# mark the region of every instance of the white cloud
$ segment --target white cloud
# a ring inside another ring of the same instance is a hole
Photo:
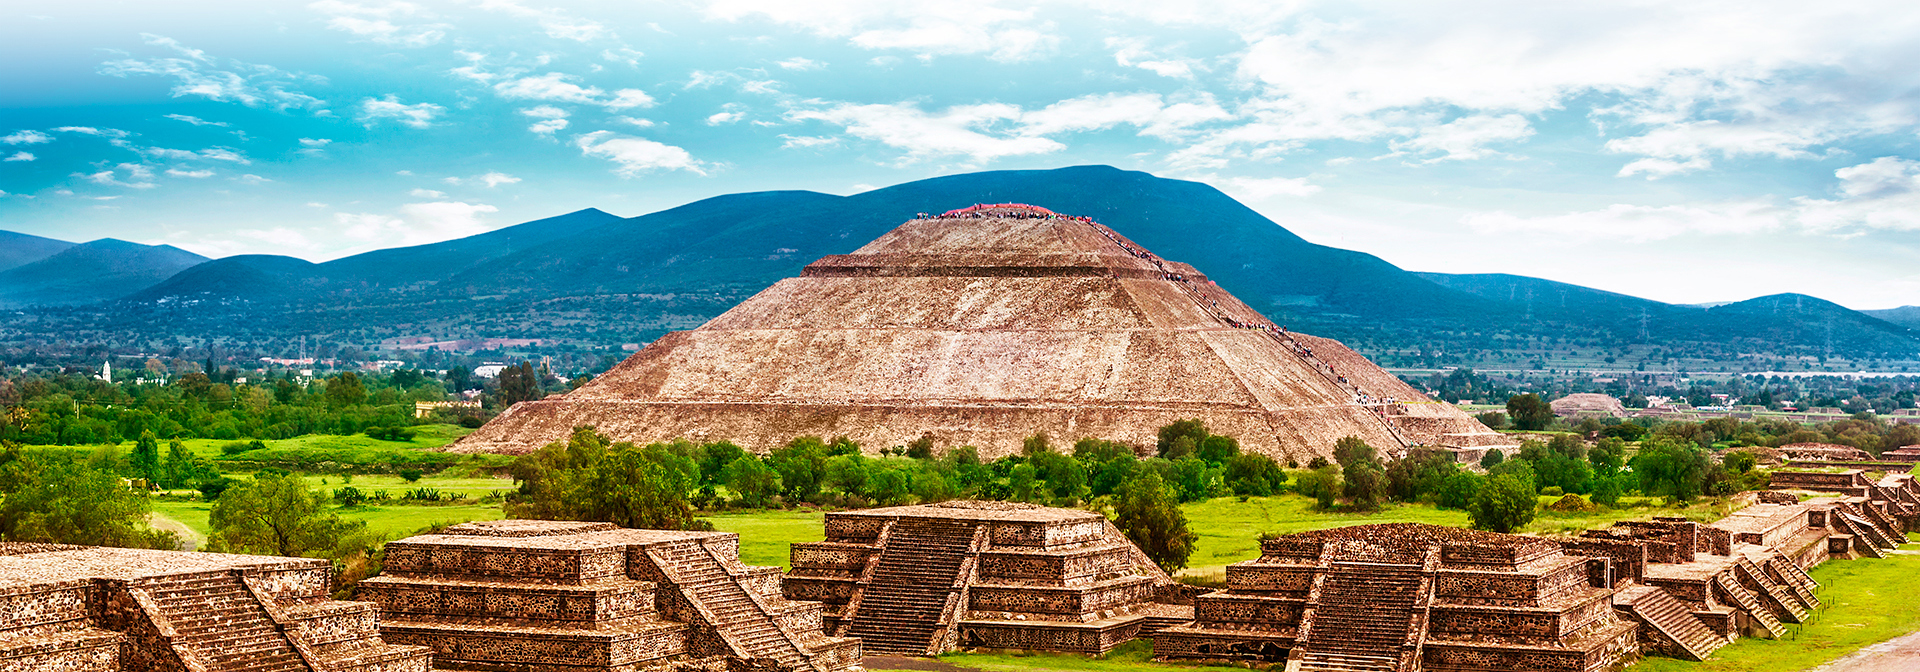
[[[1049,135],[1061,133],[1102,130],[1125,124],[1139,126],[1143,135],[1171,139],[1188,135],[1194,126],[1227,119],[1233,116],[1217,105],[1210,96],[1203,96],[1193,101],[1169,104],[1158,94],[1098,94],[1066,100],[1020,115],[1021,133],[1029,135]]]
[[[1251,200],[1263,200],[1277,196],[1296,197],[1310,196],[1321,191],[1321,186],[1310,184],[1307,178],[1263,178],[1235,177],[1226,181],[1226,187],[1237,196]]]
[[[105,170],[89,174],[81,173],[73,173],[72,177],[80,178],[101,185],[114,186],[137,189],[150,189],[157,186],[150,182],[127,182],[116,179],[115,170]],[[133,180],[141,179],[139,175],[130,174],[128,179]],[[147,171],[146,176],[151,178],[151,173]],[[122,164],[123,168],[130,164]]]
[[[394,94],[388,94],[382,99],[366,98],[360,102],[361,114],[358,120],[370,127],[373,121],[381,119],[393,119],[403,125],[418,129],[428,128],[435,117],[445,112],[445,108],[431,103],[405,104]]]
[[[810,136],[795,136],[783,134],[779,137],[784,138],[783,148],[805,148],[835,145],[839,143],[839,138]]]
[[[413,47],[423,47],[438,43],[445,38],[444,26],[435,24],[397,25],[391,20],[423,14],[423,10],[417,5],[406,2],[393,2],[378,6],[361,5],[335,0],[323,0],[309,4],[308,8],[329,16],[328,27],[366,38],[377,43]]]
[[[514,184],[522,181],[522,179],[508,174],[497,172],[490,172],[472,179],[482,182],[489,188],[497,187],[502,184]]]
[[[534,133],[540,135],[552,136],[559,131],[564,129],[569,125],[569,121],[565,119],[550,119],[537,122],[529,126],[529,130]]]
[[[642,90],[636,89],[621,89],[615,92],[614,98],[601,104],[611,110],[621,110],[633,108],[647,108],[655,105],[656,101]]]
[[[294,108],[316,109],[324,106],[324,101],[291,88],[300,80],[316,81],[320,78],[284,71],[269,65],[247,63],[229,59],[229,69],[215,69],[215,60],[199,50],[188,49],[173,39],[151,34],[142,34],[146,44],[165,47],[180,53],[187,58],[118,59],[102,63],[98,72],[109,76],[154,75],[170,77],[178,81],[169,94],[174,97],[196,96],[219,102],[233,102],[252,107],[266,106],[279,110]]]
[[[571,115],[567,110],[549,105],[542,105],[531,108],[525,108],[518,111],[522,115],[540,119],[564,119]]]
[[[28,162],[37,160],[38,157],[32,153],[24,151],[19,151],[3,160],[6,162]]]
[[[614,117],[614,120],[642,128],[650,128],[655,126],[657,123],[649,119],[626,116]]]
[[[209,169],[197,170],[183,170],[176,168],[169,168],[164,174],[174,177],[197,178],[206,178],[214,175],[215,171]]]
[[[0,138],[0,143],[11,145],[34,144],[48,143],[54,140],[52,136],[38,131],[30,130],[22,130]]]
[[[605,92],[597,87],[581,86],[570,81],[579,78],[564,73],[550,72],[544,75],[507,80],[494,86],[495,91],[504,98],[519,100],[540,100],[591,104],[598,103]]]
[[[51,129],[57,132],[76,133],[114,139],[122,139],[132,135],[126,131],[118,129],[75,126],[64,126]]]
[[[334,141],[330,139],[320,138],[299,138],[298,141],[302,148],[297,153],[312,156],[319,156],[324,155],[324,148]]]
[[[641,52],[629,48],[622,47],[604,50],[601,55],[605,61],[625,64],[631,67],[637,67],[638,60],[645,55]]]
[[[210,121],[189,115],[173,114],[166,114],[165,118],[184,122],[196,126],[205,126],[228,127],[231,125],[226,122],[216,122]]]
[[[729,124],[735,123],[745,118],[745,113],[741,111],[725,111],[710,115],[705,120],[708,125],[713,126]]]
[[[233,148],[219,147],[209,148],[197,151],[157,147],[129,147],[139,153],[150,158],[178,161],[208,160],[229,162],[244,165],[250,165],[252,161]]]
[[[1644,174],[1651,180],[1710,168],[1712,164],[1710,160],[1703,157],[1697,157],[1684,161],[1676,161],[1667,159],[1649,158],[1637,159],[1626,164],[1615,174],[1620,177],[1629,177],[1639,174]]]
[[[469,236],[484,232],[492,228],[482,220],[482,215],[499,211],[495,206],[451,201],[435,201],[402,205],[397,216],[372,213],[335,213],[334,218],[343,235],[352,240],[373,243],[381,247],[416,245]]]
[[[653,170],[683,170],[705,176],[701,161],[696,161],[685,149],[645,139],[621,136],[605,130],[577,136],[572,143],[581,150],[584,156],[605,158],[619,165],[615,172],[624,177],[634,177]]]
[[[1033,7],[1008,8],[991,1],[959,3],[930,0],[838,0],[798,3],[775,0],[711,0],[704,9],[710,18],[735,21],[757,16],[778,23],[796,26],[826,37],[847,39],[851,44],[866,49],[907,51],[926,57],[941,55],[984,55],[995,60],[1011,62],[1031,60],[1052,53],[1060,42],[1052,21],[1039,18]]]
[[[1105,40],[1105,45],[1113,50],[1116,64],[1122,67],[1133,67],[1147,70],[1163,77],[1192,80],[1199,63],[1191,59],[1173,59],[1157,58],[1149,48],[1146,40],[1141,38],[1132,38],[1110,37]]]
[[[445,193],[440,191],[418,188],[409,191],[409,195],[417,198],[442,199],[446,197]]]
[[[1920,230],[1920,162],[1888,156],[1866,163],[1840,169],[1834,174],[1841,180],[1838,199],[1829,199],[1793,198],[1800,223],[1815,231],[1829,232],[1847,229],[1880,229],[1902,231]]]
[[[506,0],[482,0],[478,5],[484,9],[505,13],[520,18],[534,20],[549,37],[585,42],[616,37],[613,32],[598,22],[573,17],[560,10],[531,8]]]
[[[823,69],[825,64],[808,58],[796,56],[791,58],[786,59],[776,62],[777,66],[786,70],[803,71]]]
[[[1002,104],[954,106],[932,115],[909,103],[866,105],[843,103],[824,109],[798,109],[787,113],[788,118],[796,121],[815,120],[845,127],[847,133],[859,138],[876,141],[906,151],[903,161],[908,162],[943,156],[962,155],[978,163],[1006,157],[1051,153],[1066,148],[1061,143],[1042,137],[996,132],[996,125],[1007,125],[1020,118],[1022,111],[1018,106]]]
[[[1616,239],[1638,242],[1657,241],[1688,234],[1711,235],[1747,234],[1780,228],[1785,222],[1784,213],[1774,205],[1761,200],[1689,205],[1653,206],[1617,204],[1595,211],[1571,212],[1560,215],[1531,217],[1517,216],[1500,211],[1470,214],[1462,221],[1470,228],[1481,234],[1536,233],[1579,240]]]
[[[251,174],[245,174],[233,179],[244,184],[255,185],[272,182],[273,180],[257,175]]]
[[[1519,114],[1495,116],[1482,115],[1459,118],[1439,125],[1427,125],[1421,128],[1416,136],[1410,139],[1392,141],[1389,146],[1397,154],[1440,154],[1425,162],[1477,159],[1500,154],[1488,148],[1488,144],[1517,142],[1531,137],[1535,132],[1527,120]]]

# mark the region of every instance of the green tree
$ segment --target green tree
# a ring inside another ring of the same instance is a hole
[[[1377,454],[1375,449],[1356,436],[1347,436],[1337,441],[1334,448],[1334,461],[1344,467],[1359,461],[1377,461]]]
[[[1419,501],[1436,493],[1444,481],[1460,470],[1451,451],[1423,447],[1413,449],[1404,457],[1389,464],[1386,471],[1392,499],[1409,502]]]
[[[1057,505],[1070,506],[1077,504],[1079,499],[1086,495],[1087,487],[1087,475],[1085,467],[1077,460],[1059,453],[1049,451],[1031,455],[1029,462],[1035,469],[1037,478],[1044,483],[1046,492]]]
[[[1534,431],[1545,429],[1555,419],[1551,405],[1536,394],[1529,393],[1510,397],[1506,403],[1507,414],[1516,428],[1521,430]]]
[[[784,492],[789,502],[814,501],[819,494],[830,448],[819,436],[802,436],[794,439],[785,446],[771,451],[766,462],[779,473]]]
[[[1194,549],[1197,537],[1188,527],[1188,523],[1169,487],[1153,469],[1140,469],[1135,477],[1122,485],[1115,501],[1115,525],[1164,571],[1173,572],[1185,567]]]
[[[1538,503],[1533,486],[1512,474],[1499,474],[1491,477],[1475,497],[1468,511],[1473,528],[1505,533],[1509,533],[1526,525],[1534,519]]]
[[[60,459],[24,454],[15,448],[0,454],[0,539],[22,542],[57,543],[122,547],[172,549],[180,543],[173,533],[156,531],[147,526],[150,503],[145,494],[129,490],[116,473],[92,468],[78,459]]]
[[[1140,461],[1130,452],[1118,454],[1107,460],[1099,462],[1091,478],[1090,495],[1097,497],[1115,494],[1121,485],[1131,478],[1140,465]]]
[[[1201,501],[1213,495],[1221,470],[1211,467],[1198,457],[1188,456],[1171,461],[1171,468],[1166,475],[1166,480],[1173,488],[1182,502]]]
[[[1642,443],[1639,453],[1631,462],[1633,473],[1639,477],[1641,491],[1647,495],[1668,497],[1676,501],[1686,501],[1700,494],[1711,463],[1705,452],[1692,444],[1663,437],[1657,437]]]
[[[669,529],[709,529],[711,525],[695,518],[689,496],[698,478],[698,466],[692,459],[675,453],[668,444],[652,444],[639,448],[630,443],[615,443],[589,426],[577,427],[567,442],[555,442],[515,459],[508,467],[516,480],[517,490],[506,499],[505,510],[509,517],[557,520],[603,521],[630,528]]]
[[[213,531],[209,538],[208,551],[294,557],[342,558],[362,550],[372,541],[365,536],[365,522],[343,520],[326,509],[327,496],[308,487],[300,477],[283,472],[261,471],[249,482],[243,482],[227,489],[212,506],[209,521]]]
[[[1201,441],[1197,454],[1200,459],[1213,466],[1224,466],[1235,456],[1240,454],[1240,448],[1237,440],[1232,437],[1217,435],[1210,435]]]
[[[1287,480],[1287,475],[1275,460],[1262,454],[1248,452],[1236,455],[1228,461],[1223,476],[1226,485],[1236,494],[1244,496],[1269,496],[1281,491]]]
[[[499,395],[502,406],[510,406],[520,402],[538,400],[542,395],[539,376],[530,362],[523,360],[520,364],[506,367],[498,374]]]
[[[1383,502],[1388,498],[1390,489],[1386,475],[1378,463],[1370,460],[1360,460],[1346,466],[1343,470],[1343,479],[1346,493],[1355,509],[1363,511],[1375,511],[1381,508]]]
[[[1009,474],[1008,485],[1011,500],[1022,502],[1031,502],[1037,499],[1042,484],[1038,476],[1038,470],[1029,462],[1023,462],[1014,466]]]
[[[1039,432],[1024,439],[1022,447],[1021,455],[1025,457],[1031,457],[1038,454],[1052,452],[1052,447],[1048,435],[1044,432]]]
[[[163,488],[174,489],[186,487],[212,470],[193,456],[179,440],[170,441],[167,455],[161,464],[159,482]]]
[[[1505,456],[1504,451],[1497,449],[1489,449],[1483,455],[1479,462],[1480,466],[1484,469],[1491,469],[1505,461]]]
[[[157,483],[162,475],[160,453],[157,439],[150,430],[141,434],[129,456],[129,465],[133,477]]]
[[[1485,486],[1486,477],[1472,472],[1460,471],[1447,477],[1441,484],[1438,490],[1437,503],[1440,507],[1464,510],[1468,509]]]
[[[1195,419],[1176,421],[1157,429],[1157,456],[1172,460],[1187,456],[1197,450],[1209,434],[1202,420]]]
[[[698,450],[698,461],[701,483],[708,485],[717,485],[724,482],[723,471],[734,462],[743,457],[751,456],[746,450],[728,441],[720,441],[701,445]]]
[[[908,443],[906,447],[905,456],[912,459],[921,460],[931,460],[934,456],[934,438],[930,435],[923,435]]]
[[[1752,451],[1741,450],[1739,451],[1730,451],[1723,456],[1722,461],[1727,469],[1738,474],[1744,474],[1752,471],[1757,463],[1757,458]]]
[[[1325,510],[1331,508],[1343,489],[1338,468],[1328,464],[1315,469],[1300,477],[1295,487],[1296,491],[1305,496],[1316,499],[1319,510]]]
[[[743,505],[752,508],[764,508],[775,494],[780,491],[779,474],[754,455],[744,455],[737,458],[723,470],[724,482],[728,490],[734,493]]]
[[[1607,478],[1619,473],[1625,464],[1626,442],[1618,438],[1609,437],[1600,439],[1588,454],[1588,459],[1592,466],[1597,477]]]
[[[1506,427],[1508,423],[1508,418],[1506,414],[1498,411],[1487,411],[1476,415],[1475,418],[1490,429],[1498,430]]]
[[[330,407],[337,409],[355,406],[363,403],[366,398],[366,387],[354,372],[343,372],[328,380],[326,386],[324,397]]]

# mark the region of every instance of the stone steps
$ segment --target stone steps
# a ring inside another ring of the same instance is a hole
[[[1777,582],[1756,564],[1745,558],[1741,558],[1734,567],[1737,576],[1741,576],[1743,585],[1749,581],[1760,589],[1757,596],[1763,598],[1767,606],[1774,608],[1776,617],[1781,621],[1793,623],[1804,623],[1810,614],[1799,602],[1797,596]]]
[[[1391,657],[1337,654],[1324,652],[1307,652],[1302,657],[1298,668],[1299,672],[1396,672],[1399,659]]]
[[[1677,643],[1686,659],[1700,661],[1728,642],[1690,612],[1690,608],[1660,588],[1642,585],[1631,587],[1622,592],[1628,612]]]
[[[772,617],[706,549],[697,545],[665,545],[646,549],[689,598],[697,600],[713,616],[714,622],[707,624],[746,657],[772,659],[788,666],[806,665],[811,657],[808,652],[789,639]]]
[[[1786,633],[1784,626],[1771,612],[1762,606],[1754,595],[1731,579],[1728,575],[1723,573],[1715,576],[1714,585],[1730,598],[1733,603],[1747,613],[1773,638],[1777,639]]]
[[[1810,610],[1818,608],[1820,603],[1813,591],[1818,585],[1801,567],[1776,550],[1773,555],[1767,559],[1765,566],[1769,569],[1790,588],[1799,599],[1804,607]]]
[[[1398,664],[1398,657],[1413,627],[1413,617],[1422,592],[1423,578],[1417,567],[1389,565],[1350,566],[1336,563],[1327,570],[1321,587],[1304,651],[1326,670],[1393,670]]]
[[[310,668],[286,636],[236,574],[218,573],[164,578],[145,585],[145,589],[160,612],[176,632],[175,647],[188,650],[208,666],[208,672],[309,672]]]
[[[865,652],[927,655],[936,632],[942,629],[940,622],[975,534],[975,524],[902,519],[896,525],[879,554],[875,568],[846,635],[860,638]]]

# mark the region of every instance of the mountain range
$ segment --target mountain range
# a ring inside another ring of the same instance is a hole
[[[405,327],[469,318],[478,313],[539,325],[586,324],[592,340],[649,339],[668,329],[695,325],[824,255],[848,253],[911,217],[986,202],[1024,202],[1097,219],[1165,258],[1192,263],[1228,290],[1276,320],[1386,347],[1453,338],[1451,348],[1470,347],[1495,333],[1589,339],[1604,343],[1719,344],[1729,353],[1762,350],[1779,354],[1844,351],[1862,356],[1920,353],[1920,307],[1863,313],[1806,295],[1774,295],[1706,308],[1670,304],[1540,279],[1500,274],[1455,275],[1406,271],[1369,254],[1310,243],[1210,186],[1099,165],[1038,171],[992,171],[927,179],[842,197],[798,190],[724,195],[629,219],[588,209],[440,243],[375,251],[318,264],[288,256],[246,255],[208,260],[175,248],[105,240],[77,245],[16,234],[0,237],[0,306],[96,306],[134,316],[164,306],[246,311],[250,320],[269,318],[295,333],[401,334]],[[526,330],[493,336],[543,337]]]

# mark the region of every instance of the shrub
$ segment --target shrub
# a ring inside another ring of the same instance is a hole
[[[1548,486],[1540,490],[1540,495],[1547,496],[1560,496],[1566,494],[1563,488],[1559,486]]]
[[[405,481],[409,483],[416,483],[423,475],[423,470],[415,468],[405,468],[398,471],[398,475]]]
[[[366,493],[353,486],[345,486],[334,491],[333,495],[334,499],[344,507],[358,507],[368,499]]]
[[[1534,519],[1538,504],[1533,486],[1514,474],[1501,474],[1491,477],[1476,497],[1468,512],[1474,528],[1503,533],[1509,533],[1529,523]]]
[[[458,424],[464,428],[475,429],[481,427],[485,422],[477,416],[461,416]]]

